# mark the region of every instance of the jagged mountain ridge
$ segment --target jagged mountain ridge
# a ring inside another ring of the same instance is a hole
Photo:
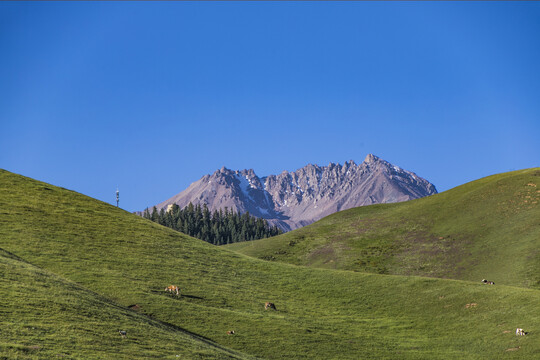
[[[165,208],[174,203],[185,208],[189,203],[198,204],[206,204],[211,211],[226,207],[241,213],[248,212],[254,216],[266,219],[270,223],[288,231],[307,225],[332,213],[355,207],[380,203],[390,203],[410,200],[438,193],[435,186],[428,181],[410,172],[379,158],[370,153],[361,164],[356,164],[351,160],[342,165],[330,163],[328,166],[308,165],[293,172],[284,171],[280,174],[259,178],[252,169],[237,171],[230,170],[224,167],[210,175],[206,175],[175,196],[157,205],[158,209]]]

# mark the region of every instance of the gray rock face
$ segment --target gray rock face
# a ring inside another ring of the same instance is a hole
[[[369,153],[362,164],[357,164],[350,160],[343,165],[330,163],[327,167],[310,164],[293,172],[284,171],[280,174],[259,178],[252,169],[235,171],[223,168],[210,175],[206,175],[175,196],[157,205],[158,209],[165,208],[174,202],[183,208],[191,202],[196,205],[206,203],[210,211],[226,207],[241,213],[249,211],[251,215],[262,218],[286,231],[292,230],[309,224],[335,212],[355,207],[380,203],[390,203],[410,200],[438,193],[434,185],[413,173],[393,165]]]

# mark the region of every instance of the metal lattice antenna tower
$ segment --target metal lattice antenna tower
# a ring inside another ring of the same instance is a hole
[[[119,193],[118,186],[116,192],[116,197],[117,207],[119,207]]]

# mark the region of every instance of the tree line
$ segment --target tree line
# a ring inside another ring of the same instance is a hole
[[[174,203],[166,212],[163,208],[159,210],[154,206],[151,213],[148,208],[144,211],[142,216],[147,219],[194,237],[216,245],[220,245],[260,239],[275,236],[284,232],[276,226],[272,226],[264,219],[257,218],[252,216],[248,212],[241,214],[227,208],[212,211],[211,213],[206,204],[202,206],[200,204],[194,205],[191,203],[183,209]]]

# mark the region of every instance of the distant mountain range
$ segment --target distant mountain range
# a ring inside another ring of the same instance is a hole
[[[284,171],[280,174],[259,178],[252,169],[234,171],[224,167],[210,175],[206,175],[175,196],[157,205],[157,209],[166,208],[175,203],[183,208],[189,204],[206,204],[211,211],[225,207],[240,213],[248,212],[254,216],[262,218],[286,231],[292,230],[307,225],[332,213],[355,207],[380,203],[393,203],[419,198],[437,193],[435,186],[412,172],[405,170],[369,153],[361,165],[349,160],[344,165],[331,163],[327,166],[308,165],[293,172]]]

